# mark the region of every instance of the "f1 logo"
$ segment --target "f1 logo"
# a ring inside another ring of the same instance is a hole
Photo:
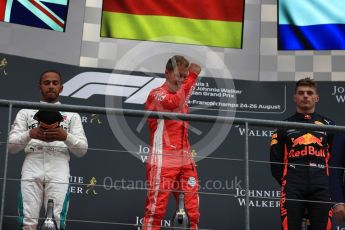
[[[140,104],[144,104],[148,95],[151,90],[160,86],[165,82],[165,78],[156,78],[147,76],[129,75],[111,73],[91,72],[85,72],[77,75],[65,83],[63,91],[60,95],[62,96],[78,98],[87,99],[94,95],[117,96],[122,97],[126,97],[125,103]]]

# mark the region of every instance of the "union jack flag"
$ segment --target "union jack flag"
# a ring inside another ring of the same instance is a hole
[[[67,18],[68,4],[69,0],[0,0],[0,21],[30,26],[58,31],[65,31],[66,19]]]

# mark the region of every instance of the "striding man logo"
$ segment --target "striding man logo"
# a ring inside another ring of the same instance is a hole
[[[1,75],[2,75],[6,76],[7,74],[6,68],[8,64],[8,62],[6,58],[3,58],[0,63],[0,69]]]
[[[97,183],[97,181],[95,177],[92,177],[89,183],[86,187],[87,187],[86,194],[91,194],[95,195],[99,194],[95,191],[95,187]]]

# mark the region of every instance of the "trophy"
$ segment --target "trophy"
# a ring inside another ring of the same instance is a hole
[[[48,201],[46,215],[44,220],[40,228],[40,230],[58,230],[57,224],[55,219],[54,216],[54,210],[53,212],[54,207],[54,203],[53,199],[49,199]]]
[[[179,195],[179,204],[172,221],[172,229],[177,228],[188,229],[186,230],[190,229],[190,222],[187,213],[185,209],[184,202],[184,193],[181,192]]]

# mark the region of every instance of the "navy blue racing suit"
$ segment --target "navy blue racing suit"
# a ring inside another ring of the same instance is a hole
[[[301,229],[302,220],[307,210],[311,225],[309,229],[314,230],[320,230],[331,229],[332,206],[330,202],[328,161],[330,157],[330,146],[334,135],[323,131],[313,131],[293,129],[279,129],[274,132],[272,138],[270,151],[271,169],[272,175],[281,186],[280,212],[282,221],[282,229],[286,230]],[[310,114],[304,114],[296,113],[285,121],[308,123],[322,125],[333,125],[334,122],[316,113]]]

